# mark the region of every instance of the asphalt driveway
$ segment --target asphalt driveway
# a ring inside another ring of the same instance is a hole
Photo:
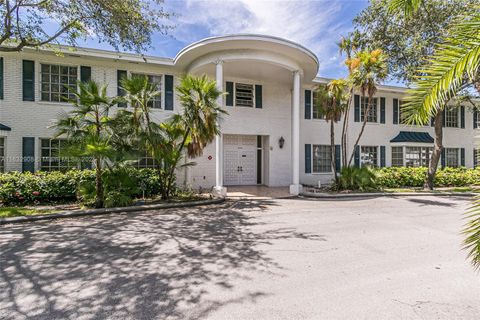
[[[217,206],[79,218],[5,226],[0,226],[0,319],[370,319],[480,319],[480,277],[465,260],[465,252],[461,251],[462,213],[469,203],[459,198],[416,197],[412,198],[383,198],[348,201],[321,201],[294,199],[230,202]]]

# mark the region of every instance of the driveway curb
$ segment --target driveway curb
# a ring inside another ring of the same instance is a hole
[[[454,196],[467,197],[473,197],[479,195],[479,193],[463,192],[406,192],[390,193],[386,192],[368,193],[361,193],[339,194],[316,193],[312,192],[304,192],[299,195],[301,196],[310,198],[329,199],[357,198],[385,197],[404,197],[431,196],[450,197]]]
[[[219,204],[225,201],[224,197],[215,199],[201,200],[186,202],[170,203],[154,204],[134,206],[94,209],[85,210],[65,211],[56,213],[40,215],[21,216],[17,217],[0,218],[0,225],[6,224],[47,220],[51,220],[61,218],[67,218],[83,216],[89,216],[125,212],[145,211],[149,210],[158,209],[181,208],[215,204]]]

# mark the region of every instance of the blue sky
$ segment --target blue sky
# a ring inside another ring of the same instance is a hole
[[[165,0],[165,9],[178,15],[169,22],[175,24],[175,29],[168,35],[154,34],[152,48],[145,53],[151,55],[165,57],[174,57],[179,50],[185,46],[206,37],[238,33],[252,33],[279,36],[300,43],[314,52],[320,60],[320,68],[319,75],[332,78],[346,75],[346,71],[336,45],[341,35],[345,35],[352,30],[352,18],[368,5],[367,0],[187,0],[181,1]],[[112,49],[105,45],[97,43],[94,38],[81,45],[99,48]]]

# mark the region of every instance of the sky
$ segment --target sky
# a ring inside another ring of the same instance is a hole
[[[184,47],[194,42],[207,37],[239,33],[250,33],[277,36],[296,42],[308,48],[316,54],[320,62],[319,76],[334,78],[345,76],[346,70],[336,44],[342,35],[346,35],[353,29],[352,20],[368,4],[368,0],[182,0],[165,0],[164,6],[167,11],[176,13],[174,17],[167,23],[175,25],[174,30],[170,31],[168,35],[154,34],[151,48],[145,54],[162,57],[173,57]],[[84,45],[97,48],[110,49],[108,45],[96,43],[95,39],[89,39]]]

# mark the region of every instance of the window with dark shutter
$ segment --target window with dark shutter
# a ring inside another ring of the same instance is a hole
[[[35,65],[34,61],[27,60],[23,60],[22,65],[23,68],[22,73],[22,89],[23,101],[35,101],[35,89],[34,91],[35,82],[34,77],[35,79]]]
[[[165,110],[173,110],[174,108],[174,79],[173,75],[165,75]]]

